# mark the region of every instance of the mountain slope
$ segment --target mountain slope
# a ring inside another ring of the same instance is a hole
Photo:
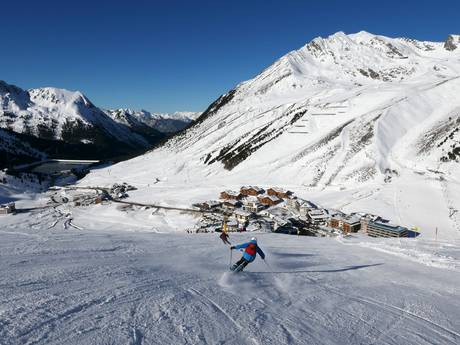
[[[118,113],[102,110],[94,105],[83,93],[48,87],[36,89],[26,90],[0,81],[0,126],[9,136],[30,144],[45,152],[49,155],[61,158],[112,158],[118,156],[134,155],[144,152],[163,139],[168,135],[182,129],[193,120],[184,114],[170,115],[154,115],[147,112],[136,112],[128,110]],[[26,158],[22,153],[15,158],[20,161]],[[10,149],[9,153],[11,158],[14,153]],[[1,151],[8,148],[0,146]]]
[[[288,53],[253,79],[242,83],[212,104],[191,127],[168,141],[164,146],[142,157],[120,164],[118,168],[139,181],[148,175],[168,176],[168,183],[178,185],[182,182],[220,186],[227,184],[271,184],[295,186],[299,189],[316,190],[342,190],[352,198],[351,194],[362,195],[359,191],[345,192],[354,188],[371,189],[374,196],[381,194],[382,199],[395,198],[400,190],[402,200],[412,198],[411,202],[421,198],[408,183],[415,181],[423,195],[437,198],[450,209],[460,209],[459,200],[437,192],[440,186],[436,181],[442,173],[452,191],[457,190],[458,182],[455,178],[460,171],[458,166],[460,111],[460,49],[454,49],[457,35],[444,42],[424,42],[403,38],[390,38],[363,32],[349,35],[339,32],[327,38],[316,38],[299,50]],[[379,213],[379,207],[392,218],[408,225],[422,224],[434,232],[436,221],[427,219],[417,220],[415,209],[411,209],[407,215],[400,217],[397,205],[389,210],[376,200],[372,211]],[[443,211],[439,225],[454,229],[459,221],[446,218],[451,212]],[[101,170],[93,179],[108,179]],[[355,207],[363,207],[358,201]],[[456,230],[448,231],[454,236]]]
[[[46,158],[46,154],[35,148],[34,148],[28,143],[22,140],[13,132],[7,131],[0,128],[0,166],[4,166],[13,165],[21,163],[37,161],[38,160],[42,160]]]
[[[376,146],[380,173],[391,167],[388,163],[388,150],[384,147],[394,144],[412,122],[432,118],[431,109],[422,109],[418,118],[410,116],[406,119],[399,119],[402,131],[393,137],[384,134],[387,120],[393,120],[392,113],[402,107],[410,108],[420,104],[421,93],[432,95],[433,101],[440,100],[440,94],[450,95],[449,109],[443,113],[445,119],[458,106],[455,102],[459,71],[458,54],[445,50],[441,43],[430,43],[399,39],[390,39],[365,33],[347,36],[341,32],[326,39],[315,39],[300,50],[288,54],[255,78],[239,85],[231,95],[231,103],[219,107],[218,111],[213,111],[212,118],[193,127],[185,138],[170,143],[170,148],[185,147],[196,149],[194,153],[200,153],[207,164],[223,163],[225,168],[232,169],[252,155],[250,161],[260,165],[255,156],[268,162],[280,158],[271,156],[275,147],[289,145],[290,160],[282,165],[303,161],[310,151],[317,152],[323,141],[333,146],[332,138],[336,138],[335,144],[342,144],[345,134],[353,127],[359,127],[377,121],[377,116],[383,115],[376,130],[370,133],[375,139],[369,142]],[[263,158],[259,148],[278,137],[269,151]],[[209,134],[204,141],[200,140],[203,133]],[[348,146],[342,145],[342,151],[347,151]]]

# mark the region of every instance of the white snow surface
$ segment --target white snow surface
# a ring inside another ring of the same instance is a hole
[[[446,50],[443,42],[424,42],[403,38],[390,38],[363,32],[349,35],[339,32],[327,38],[317,38],[300,49],[289,53],[251,80],[243,82],[218,101],[224,105],[215,104],[182,134],[174,137],[161,147],[145,155],[90,174],[80,183],[87,185],[108,185],[114,182],[125,181],[142,187],[142,192],[132,194],[132,198],[142,199],[146,196],[166,200],[171,204],[185,204],[215,198],[220,191],[245,185],[276,186],[288,188],[307,199],[348,212],[363,211],[381,215],[401,225],[419,228],[423,236],[434,240],[437,228],[440,239],[458,239],[460,235],[460,166],[457,160],[440,161],[460,142],[460,49]]]
[[[83,222],[85,218],[72,213],[71,223],[64,209],[45,208],[14,216],[0,218],[0,270],[2,274],[0,285],[0,337],[2,345],[31,344],[321,344],[458,344],[460,340],[460,243],[415,239],[387,240],[356,237],[340,239],[303,237],[271,234],[257,234],[258,242],[267,255],[266,265],[259,257],[240,274],[228,273],[230,251],[215,234],[156,233],[140,228],[125,215],[125,224],[115,218],[111,225],[104,216]],[[231,243],[240,243],[248,240],[253,234],[230,234]],[[95,215],[106,206],[93,206],[100,209],[87,211]],[[241,255],[234,251],[232,262]]]

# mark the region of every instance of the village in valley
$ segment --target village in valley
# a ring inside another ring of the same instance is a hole
[[[226,232],[259,231],[312,236],[335,236],[340,234],[347,235],[360,232],[372,237],[416,237],[418,233],[405,227],[393,224],[379,216],[366,213],[358,213],[346,214],[338,210],[323,208],[308,200],[303,199],[297,196],[291,191],[275,187],[265,189],[255,186],[243,186],[239,191],[227,190],[221,192],[218,200],[212,200],[193,205],[203,211],[203,217],[196,232]]]
[[[137,209],[155,209],[154,214],[158,209],[173,210],[194,214],[200,217],[198,223],[193,227],[183,230],[190,233],[230,232],[256,231],[308,236],[329,237],[340,235],[348,235],[359,232],[372,237],[416,237],[420,233],[402,226],[393,224],[379,215],[358,212],[347,214],[339,210],[321,207],[313,202],[296,196],[293,192],[282,188],[272,187],[266,189],[255,186],[242,186],[239,191],[231,190],[222,191],[217,199],[194,204],[189,208],[182,208],[169,206],[149,204],[143,204],[130,201],[128,193],[138,188],[126,183],[112,185],[108,188],[96,187],[78,187],[74,186],[49,188],[49,208],[58,205],[65,205],[73,207],[85,207],[98,204],[119,203],[119,210]],[[0,214],[13,214],[17,212],[15,204],[11,202],[0,206]],[[69,212],[65,216],[72,220]]]

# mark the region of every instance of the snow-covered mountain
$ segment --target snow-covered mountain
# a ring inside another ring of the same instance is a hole
[[[446,42],[424,42],[403,38],[394,39],[363,32],[349,35],[339,32],[327,38],[316,38],[299,50],[288,53],[253,79],[242,83],[212,104],[198,119],[196,124],[180,135],[170,140],[163,149],[193,157],[195,164],[203,166],[203,170],[229,170],[241,172],[257,169],[265,171],[268,164],[270,174],[286,175],[286,171],[300,171],[299,182],[308,185],[328,185],[341,182],[384,178],[388,171],[397,170],[401,161],[436,167],[439,162],[455,157],[458,150],[455,144],[459,132],[449,133],[458,128],[460,100],[457,96],[460,85],[460,49],[455,46],[459,36],[450,36]],[[433,139],[427,143],[426,135]]]
[[[243,82],[217,100],[187,129],[169,140],[165,145],[144,156],[119,164],[119,169],[137,180],[153,176],[168,177],[168,183],[204,183],[208,185],[243,184],[287,185],[310,189],[342,190],[350,196],[368,194],[348,191],[354,188],[369,188],[374,198],[397,198],[396,193],[401,193],[401,200],[425,198],[449,203],[447,208],[442,207],[443,217],[448,217],[446,208],[460,209],[460,198],[452,198],[449,194],[460,190],[455,176],[459,176],[460,140],[460,47],[458,35],[452,35],[444,42],[427,42],[404,38],[391,38],[363,32],[348,35],[340,31],[326,38],[316,38],[298,50],[288,53],[251,80]],[[436,222],[427,220],[417,222],[417,213],[413,210],[405,219],[395,219],[408,225],[419,224],[435,228]],[[401,211],[393,204],[392,210],[375,205],[394,218]],[[446,218],[445,225],[460,228],[460,223],[456,219],[454,225]],[[105,172],[101,171],[91,177],[106,179]],[[442,172],[445,178],[441,184],[435,182]]]
[[[305,46],[286,55],[253,79],[242,83],[213,104],[187,133],[169,142],[167,148],[183,152],[185,148],[207,166],[218,166],[220,162],[226,170],[245,171],[270,166],[270,174],[286,174],[285,170],[302,171],[301,183],[309,185],[325,184],[382,177],[389,170],[397,169],[396,152],[406,156],[401,160],[422,161],[433,167],[443,157],[449,158],[452,140],[442,141],[450,135],[449,129],[458,120],[459,92],[460,51],[447,43],[423,42],[406,39],[392,39],[363,32],[351,36],[340,32],[327,38],[316,38]],[[443,128],[436,132],[437,143],[425,144],[425,135],[438,128]],[[414,145],[396,145],[404,139],[410,140]],[[404,150],[411,148],[411,152],[398,152]]]
[[[1,109],[0,126],[18,133],[29,134],[41,138],[59,140],[75,143],[88,143],[111,139],[131,145],[139,145],[148,146],[147,141],[142,137],[133,133],[127,128],[120,126],[116,123],[102,111],[96,107],[81,93],[49,87],[45,88],[33,89],[26,91],[1,81],[0,88],[0,97]]]
[[[105,111],[97,107],[85,96],[80,92],[48,87],[26,90],[0,81],[0,125],[8,134],[10,138],[16,136],[19,141],[33,141],[32,146],[36,145],[35,137],[39,139],[40,147],[46,151],[54,152],[60,156],[75,156],[79,158],[90,156],[97,158],[113,157],[119,155],[126,155],[143,152],[170,134],[182,129],[193,120],[184,114],[170,115],[155,115],[145,112],[123,111]],[[58,153],[55,152],[56,148],[60,148]]]
[[[112,117],[116,121],[132,128],[141,128],[145,126],[149,127],[166,134],[173,134],[185,128],[194,120],[202,114],[199,112],[177,112],[169,114],[170,113],[154,113],[143,110],[138,111],[130,109],[116,109],[112,110],[107,110],[107,114]]]

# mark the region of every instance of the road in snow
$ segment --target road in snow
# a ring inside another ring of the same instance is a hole
[[[122,227],[112,226],[111,232],[88,227],[82,230],[57,226],[47,230],[36,224],[29,224],[25,216],[19,214],[15,224],[4,221],[0,232],[0,344],[332,344],[460,344],[460,338],[460,243],[418,242],[435,252],[442,251],[452,264],[433,268],[419,259],[390,255],[383,247],[372,249],[360,238],[336,240],[271,234],[258,234],[258,239],[267,256],[271,269],[259,259],[248,267],[247,271],[237,275],[227,273],[230,252],[215,234],[169,234],[119,231]],[[419,240],[384,242],[377,239],[373,246],[397,246],[398,242],[410,247]],[[231,235],[233,243],[248,240],[251,234]]]

